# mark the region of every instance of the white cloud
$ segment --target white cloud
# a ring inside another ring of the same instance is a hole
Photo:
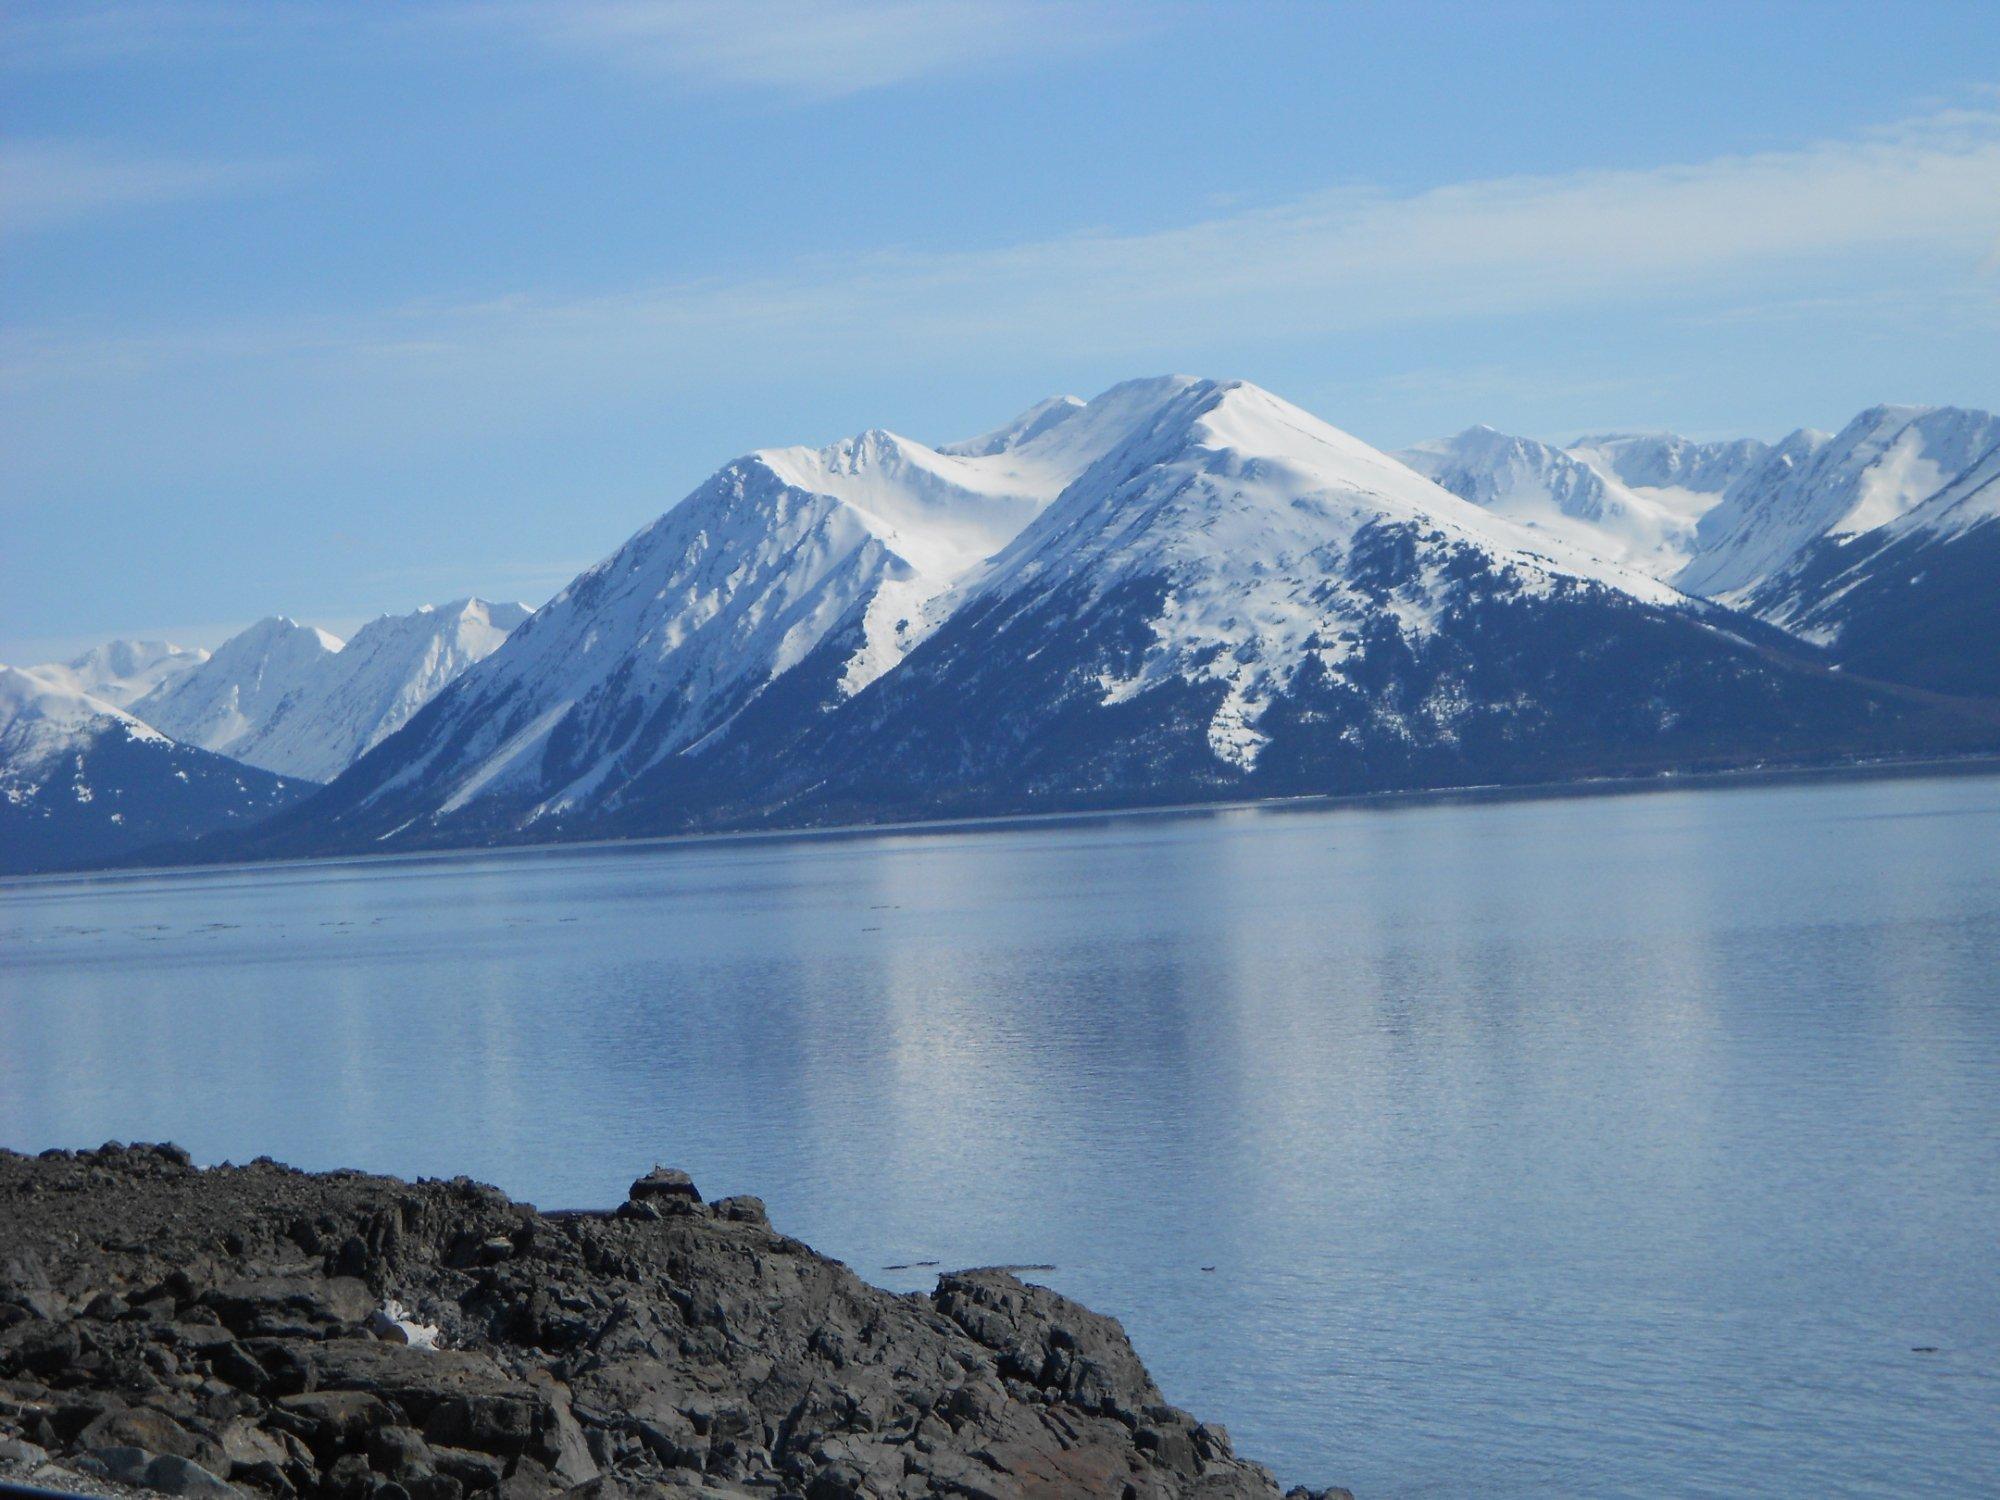
[[[328,315],[285,325],[78,344],[17,331],[4,367],[11,381],[96,366],[110,371],[175,355],[234,360],[264,351],[496,377],[569,368],[611,380],[668,368],[752,377],[760,368],[880,367],[930,358],[1145,359],[1218,343],[1267,342],[1432,320],[1579,309],[1621,300],[1683,298],[1712,313],[1719,298],[1744,306],[1886,288],[1993,303],[2000,291],[1978,268],[2000,227],[2000,112],[1956,110],[1805,148],[1652,169],[1471,181],[1407,195],[1338,188],[1149,234],[1082,233],[1012,246],[939,253],[889,251],[757,276],[625,288],[585,298],[519,294],[465,305],[440,300],[359,316]]]
[[[1136,10],[1120,0],[517,0],[485,12],[546,43],[619,66],[702,84],[766,89],[810,99],[841,96],[975,65],[1096,45],[1140,23]]]
[[[1167,350],[1200,339],[1321,333],[1426,319],[1515,313],[1710,290],[1771,272],[1797,293],[1830,267],[1874,258],[1894,267],[1939,257],[1960,262],[1969,283],[2000,225],[2000,113],[1952,111],[1841,142],[1656,169],[1480,180],[1403,196],[1343,188],[1148,234],[1085,233],[1008,247],[937,254],[893,253],[758,278],[635,288],[589,299],[545,300],[527,294],[502,302],[412,314],[401,334],[442,349],[494,339],[623,348],[842,350],[948,340],[956,350]]]
[[[15,234],[45,229],[75,219],[121,209],[240,191],[269,184],[285,175],[287,168],[273,162],[226,162],[140,156],[75,141],[0,141],[0,232]]]

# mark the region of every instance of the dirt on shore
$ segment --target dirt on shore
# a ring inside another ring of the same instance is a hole
[[[93,1152],[0,1153],[0,1480],[75,1493],[401,1500],[665,1494],[830,1500],[853,1496],[1278,1500],[1270,1472],[1234,1454],[1227,1433],[1166,1404],[1116,1322],[997,1269],[944,1274],[930,1295],[892,1295],[774,1230],[754,1197],[705,1202],[685,1174],[656,1168],[614,1213],[542,1213],[468,1179],[414,1183],[348,1172],[308,1175],[268,1161],[200,1170],[177,1147],[109,1145]],[[1347,1492],[1295,1490],[1292,1500],[1330,1500]]]

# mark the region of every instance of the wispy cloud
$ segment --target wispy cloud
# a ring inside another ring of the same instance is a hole
[[[228,162],[136,155],[106,146],[78,142],[18,140],[0,143],[0,233],[17,234],[47,229],[80,218],[123,209],[243,191],[270,185],[288,175],[291,169],[281,162]]]
[[[922,77],[1031,56],[1039,57],[1096,46],[1143,24],[1143,11],[1126,0],[510,0],[504,0],[484,13],[547,44],[625,69],[706,85],[757,88],[808,99],[844,96]]]
[[[1680,298],[1750,307],[1759,298],[1831,295],[1846,270],[1862,285],[1908,287],[1919,279],[1956,298],[2000,299],[1977,267],[2000,228],[2000,110],[1949,110],[1841,141],[1663,168],[1472,181],[1403,196],[1342,187],[1146,234],[1082,233],[1005,247],[937,253],[884,252],[759,276],[629,287],[591,296],[549,296],[528,288],[508,297],[454,305],[450,300],[254,329],[206,330],[180,346],[203,358],[312,353],[485,375],[569,365],[618,379],[670,365],[750,376],[760,367],[880,367],[948,348],[954,357],[1145,357],[1247,338],[1292,339],[1423,321],[1580,309],[1614,300]],[[6,366],[15,379],[74,361],[151,363],[176,351],[176,336],[54,344],[20,332]]]
[[[1360,189],[1330,189],[1277,205],[1141,235],[1086,233],[1002,248],[935,254],[894,253],[759,278],[634,288],[587,299],[545,299],[526,294],[503,302],[410,313],[434,350],[499,337],[616,348],[632,342],[692,350],[718,340],[851,355],[877,345],[907,348],[926,340],[1012,351],[1056,346],[1135,353],[1248,331],[1300,335],[1421,320],[1571,308],[1614,298],[1710,290],[1734,276],[1780,269],[1806,287],[1829,265],[1864,257],[1943,256],[1961,261],[1968,280],[2000,225],[2000,112],[1951,111],[1840,142],[1665,168],[1474,181],[1401,197]]]

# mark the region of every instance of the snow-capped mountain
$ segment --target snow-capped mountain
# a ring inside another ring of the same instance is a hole
[[[1463,500],[1393,459],[1257,387],[1177,377],[1118,386],[1091,402],[1048,402],[985,438],[937,449],[877,432],[822,450],[768,450],[734,462],[562,594],[331,787],[273,823],[255,853],[471,841],[1488,781],[1988,742],[2000,733],[1781,654],[1783,637],[1561,538]]]
[[[64,663],[45,664],[31,669],[37,676],[73,691],[123,708],[207,660],[209,651],[183,647],[164,641],[119,639],[102,644]]]
[[[1637,439],[1598,439],[1590,457],[1479,425],[1450,438],[1422,442],[1396,456],[1455,495],[1534,530],[1656,577],[1668,577],[1685,564],[1693,549],[1696,524],[1704,509],[1720,497],[1684,484],[1635,488],[1618,476],[1617,462],[1652,476],[1661,470],[1683,480],[1698,476],[1671,468],[1674,452],[1657,439],[1642,450]],[[1709,478],[1710,465],[1698,477]]]
[[[133,704],[133,713],[172,736],[276,773],[327,782],[403,724],[463,670],[490,655],[531,612],[522,604],[493,604],[474,598],[373,620],[345,643],[324,631],[278,616],[261,621],[227,642],[204,664]]]
[[[1992,723],[1964,724],[1772,652],[1776,634],[1463,501],[1350,436],[1251,385],[1193,383],[1074,484],[1011,545],[953,591],[944,620],[899,669],[832,715],[781,714],[777,689],[725,740],[636,786],[606,825],[651,830],[710,819],[802,821],[1023,809],[1525,779],[1870,748],[1902,738],[1946,744],[2000,737]]]
[[[2000,416],[1950,407],[1878,406],[1863,412],[1833,437],[1807,431],[1793,434],[1732,486],[1722,502],[1701,518],[1696,556],[1674,579],[1684,590],[1732,603],[1745,602],[1822,539],[1837,542],[1871,532],[1910,511],[1967,470],[2000,440]]]
[[[131,703],[132,714],[171,738],[287,775],[305,775],[299,768],[259,760],[253,752],[258,742],[307,702],[318,671],[342,649],[343,641],[325,631],[278,615],[259,621],[222,644],[207,661]]]
[[[1176,383],[1167,380],[1117,387],[1092,402],[1052,400],[984,437],[938,449],[879,429],[821,448],[763,449],[733,462],[546,604],[490,661],[468,675],[412,728],[422,730],[371,771],[370,817],[529,821],[615,798],[629,781],[723,728],[772,683],[843,626],[830,700],[848,698],[893,669],[934,622],[932,606],[965,573],[998,550]]]
[[[248,826],[289,801],[303,788],[196,748],[179,745],[111,703],[32,670],[0,667],[0,872],[16,873],[101,862],[157,845],[188,840],[227,826]]]
[[[2000,496],[2000,440],[1934,493],[1896,518],[1862,534],[1820,538],[1750,592],[1749,608],[1805,638],[1822,643],[1847,670],[1961,695],[2000,697]]]
[[[1677,509],[1705,509],[1701,497],[1716,498],[1763,460],[1771,445],[1753,437],[1701,443],[1672,433],[1614,433],[1583,436],[1568,445],[1564,450],[1634,491]]]
[[[1466,499],[1777,625],[1849,669],[1955,694],[2000,692],[2000,638],[1990,628],[1995,610],[1984,518],[2000,418],[1964,409],[1881,406],[1862,413],[1835,435],[1802,428],[1770,447],[1755,440],[1700,444],[1669,435],[1586,437],[1564,450],[1480,428],[1408,450],[1401,457]]]

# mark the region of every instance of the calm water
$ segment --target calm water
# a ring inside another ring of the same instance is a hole
[[[1348,1483],[1365,1496],[1990,1493],[2000,1448],[2000,779],[1960,778],[1718,790],[1571,801],[1201,815],[1026,829],[344,865],[50,883],[0,888],[0,1141],[22,1148],[170,1136],[207,1161],[267,1152],[300,1165],[481,1176],[544,1206],[610,1205],[654,1159],[687,1166],[706,1192],[758,1191],[780,1226],[899,1289],[929,1284],[890,1262],[1055,1262],[1047,1281],[1123,1318],[1172,1399],[1231,1426],[1240,1446],[1294,1480]]]

